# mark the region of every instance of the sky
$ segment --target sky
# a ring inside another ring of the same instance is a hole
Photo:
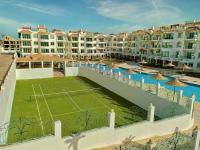
[[[130,32],[139,29],[149,28],[153,26],[158,26],[179,23],[184,23],[185,21],[200,20],[200,12],[199,8],[200,4],[200,0],[0,0],[0,36],[5,34],[9,34],[17,38],[17,29],[23,26],[30,26],[35,27],[38,25],[45,25],[51,29],[55,28],[59,28],[65,31],[82,29],[86,29],[89,31],[98,32],[102,32],[106,34],[113,33],[126,32]]]

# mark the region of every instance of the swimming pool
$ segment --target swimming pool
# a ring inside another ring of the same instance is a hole
[[[185,87],[177,87],[175,88],[176,91],[183,90],[183,95],[189,97],[191,97],[193,93],[196,95],[196,101],[200,102],[200,86],[193,84],[189,84],[187,83]],[[139,81],[143,78],[145,83],[152,84],[157,84],[157,80],[153,79],[151,74],[141,73],[131,74],[131,79],[135,81]],[[174,88],[175,87],[164,84],[173,78],[171,77],[166,77],[166,80],[159,81],[160,85],[169,90],[173,91],[174,89]],[[83,64],[80,66],[91,67],[96,67],[94,68],[100,67],[100,70],[103,70],[104,67],[106,71],[110,70],[110,68],[106,65],[101,65]],[[122,75],[126,77],[128,77],[128,73],[126,69],[120,68],[116,68],[118,69],[113,69],[113,72],[116,73],[121,72]]]

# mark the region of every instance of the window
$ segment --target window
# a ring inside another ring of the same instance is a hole
[[[41,46],[49,46],[49,43],[47,42],[41,42]]]
[[[54,45],[54,42],[51,42],[51,45]]]
[[[39,52],[38,48],[35,48],[34,51],[35,53],[39,53]]]
[[[22,34],[22,38],[25,39],[31,39],[31,35],[29,34]]]
[[[162,53],[162,57],[169,57],[169,51],[163,51]]]
[[[177,48],[181,48],[182,47],[182,43],[181,42],[177,42]]]
[[[190,52],[189,51],[186,55],[187,60],[188,59],[192,59],[194,55],[194,53]]]
[[[78,41],[78,37],[72,37],[72,41]]]
[[[40,38],[43,39],[49,39],[48,36],[49,35],[40,35]]]
[[[178,33],[178,38],[182,38],[183,34],[184,33]]]
[[[193,49],[193,44],[195,43],[188,43],[188,45],[187,49]]]
[[[57,36],[58,41],[59,40],[63,40],[63,36]]]
[[[51,53],[55,53],[55,49],[51,49]]]
[[[23,41],[23,46],[31,46],[31,42],[29,41]]]
[[[44,53],[49,53],[49,49],[41,49],[41,52]]]
[[[84,38],[82,36],[81,40],[84,41]]]
[[[72,43],[72,47],[78,47],[78,43]]]
[[[81,49],[81,53],[84,53],[84,49]]]
[[[23,48],[23,52],[26,53],[31,53],[31,48]]]
[[[50,35],[50,39],[54,39],[54,35]]]
[[[63,42],[58,42],[58,47],[63,47],[64,46]]]
[[[36,41],[34,41],[34,45],[38,45],[38,42]]]
[[[84,46],[84,43],[81,43],[81,46]]]
[[[72,49],[72,53],[77,53],[79,51],[76,49]]]
[[[33,38],[38,38],[38,34],[33,34]]]
[[[164,35],[164,39],[173,39],[174,38],[174,34],[172,33],[167,33],[165,34]]]
[[[63,49],[57,49],[58,54],[59,53],[63,53],[64,52]]]

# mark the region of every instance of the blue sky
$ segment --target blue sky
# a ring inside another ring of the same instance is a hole
[[[16,37],[17,33],[16,29],[24,25],[34,26],[41,25],[45,25],[52,29],[53,28],[60,28],[66,31],[80,29],[80,28],[87,29],[91,31],[104,32],[105,34],[112,33],[116,33],[125,31],[128,32],[138,29],[143,28],[148,28],[154,26],[158,26],[166,24],[179,23],[196,19],[196,20],[200,20],[200,12],[198,7],[200,6],[200,0],[0,0],[0,34],[10,34]]]

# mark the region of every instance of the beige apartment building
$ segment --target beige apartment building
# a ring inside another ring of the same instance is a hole
[[[47,27],[43,26],[39,26],[35,28],[27,27],[23,27],[20,29],[18,31],[19,40],[21,44],[20,50],[23,57],[24,56],[39,53],[41,53],[51,55],[58,55],[62,57],[68,56],[69,52],[70,54],[68,45],[69,46],[67,37],[65,32],[62,31],[58,29],[54,29],[51,31],[49,31]]]
[[[3,36],[1,43],[1,48],[2,46],[1,53],[9,53],[13,54],[14,53],[19,52],[20,48],[20,41],[15,39],[11,36],[10,35],[7,35]]]
[[[71,49],[71,55],[73,59],[96,59],[103,58],[105,54],[106,48],[106,36],[105,36],[101,33],[97,33],[89,32],[85,30],[80,30],[78,31],[69,31],[68,34],[68,39]]]
[[[195,70],[200,69],[200,22],[187,22],[182,24],[177,24],[147,29],[143,29],[135,31],[131,33],[124,33],[104,35],[105,34],[94,32],[90,32],[86,30],[82,30],[65,32],[58,29],[56,29],[49,31],[47,27],[39,26],[33,30],[31,27],[23,27],[18,30],[19,39],[18,43],[20,44],[19,47],[22,56],[24,56],[36,53],[42,53],[52,55],[57,55],[75,59],[100,59],[106,57],[111,57],[121,59],[137,61],[146,60],[150,64],[160,66],[164,65],[170,61],[177,66],[181,65],[186,64],[190,66]]]
[[[107,56],[122,59],[138,61],[145,60],[154,65],[158,65],[162,66],[170,61],[174,63],[174,64],[178,66],[184,64],[191,66],[195,70],[200,68],[200,22],[187,22],[183,24],[177,24],[168,26],[164,26],[155,28],[140,30],[135,31],[131,33],[124,37],[126,41],[115,40],[120,38],[122,34],[116,35],[108,35],[108,41]],[[123,45],[125,47],[118,47]],[[116,45],[114,43],[117,41]]]

